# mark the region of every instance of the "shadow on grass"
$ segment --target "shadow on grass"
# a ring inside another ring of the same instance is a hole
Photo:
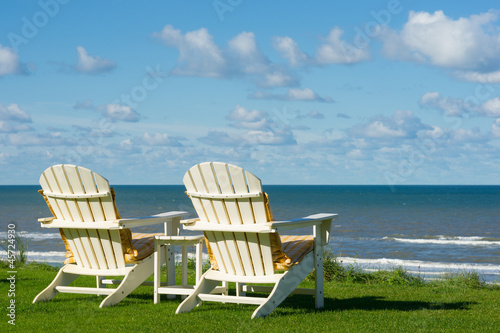
[[[425,309],[430,310],[465,310],[470,309],[470,305],[475,304],[470,302],[433,302],[411,301],[401,301],[387,300],[383,297],[371,296],[367,296],[363,297],[358,297],[339,300],[325,300],[325,306],[324,310],[337,311],[342,311],[355,309],[366,310],[388,310],[411,311],[421,310]]]
[[[324,309],[315,309],[314,305],[314,301],[309,298],[297,295],[293,295],[279,306],[304,310],[308,312],[323,311],[338,311],[361,310],[371,311],[384,310],[412,311],[427,310],[469,310],[471,305],[478,304],[475,302],[435,302],[413,301],[406,301],[388,300],[381,296],[371,296],[357,297],[342,299],[325,298]]]
[[[341,311],[360,310],[370,311],[387,310],[403,311],[438,310],[469,310],[471,306],[477,304],[477,302],[431,302],[406,300],[402,301],[394,300],[389,300],[382,296],[372,296],[354,297],[342,299],[330,298],[325,298],[324,303],[324,308],[320,309],[315,309],[314,298],[310,296],[298,295],[291,295],[282,303],[277,307],[286,311],[273,311],[272,315],[285,316],[292,314],[296,310],[303,313],[337,312]],[[149,304],[153,302],[153,295],[149,292],[134,292],[113,307],[130,307],[130,303]],[[71,299],[80,302],[84,302],[95,303],[97,307],[106,296],[84,295],[71,294],[71,296],[57,296],[50,301],[61,305]],[[225,304],[217,303],[218,306],[202,306],[196,309],[196,311],[213,311],[214,309],[226,311],[240,309],[246,307],[253,312],[257,306],[253,305],[245,305]],[[166,295],[161,295],[161,303],[175,302],[176,307],[182,302],[181,296],[177,296],[173,299],[168,299]],[[257,293],[249,293],[248,296],[265,296]],[[208,304],[215,304],[209,301]]]

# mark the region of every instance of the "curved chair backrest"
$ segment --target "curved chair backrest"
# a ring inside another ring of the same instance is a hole
[[[237,166],[218,162],[206,162],[194,166],[188,170],[183,180],[194,207],[200,219],[205,222],[229,225],[254,224],[267,222],[265,193],[263,193],[260,179],[251,173]],[[260,234],[248,232],[204,232],[221,272],[243,276],[258,276],[274,274],[272,251],[272,239],[278,235],[270,234]]]
[[[47,199],[51,209],[59,222],[67,223],[68,228],[61,229],[69,244],[77,265],[87,268],[104,269],[113,269],[125,267],[125,262],[119,229],[109,230],[105,228],[93,229],[93,222],[113,222],[118,218],[109,183],[104,177],[85,168],[67,164],[65,165],[57,165],[47,168],[40,177],[40,184],[43,190],[43,194]],[[75,222],[83,222],[88,223],[88,227],[76,228],[70,224]]]
[[[117,217],[111,192],[109,182],[102,176],[86,168],[73,165],[55,165],[45,170],[40,177],[40,184],[55,214],[57,219],[66,221],[85,222],[91,222],[114,221]]]

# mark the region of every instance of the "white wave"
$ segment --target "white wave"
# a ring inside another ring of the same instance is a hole
[[[56,232],[58,233],[27,233],[23,234],[23,237],[25,237],[29,239],[39,240],[50,239],[61,239],[60,233]]]
[[[57,232],[52,233],[48,233],[30,232],[22,231],[17,233],[19,236],[25,239],[43,240],[46,239],[60,239],[61,235]],[[4,239],[8,237],[8,233],[6,232],[0,232],[0,239]]]
[[[432,269],[444,269],[448,268],[455,269],[473,269],[492,270],[496,270],[500,272],[500,265],[489,264],[457,263],[434,262],[414,260],[392,259],[385,258],[371,259],[367,259],[347,257],[338,257],[337,260],[347,264],[356,264],[371,265],[373,266],[378,265],[391,266],[393,267],[402,266],[406,267],[411,266]]]
[[[400,266],[410,274],[419,275],[424,278],[429,278],[429,276],[442,276],[447,273],[476,272],[482,275],[487,282],[500,281],[500,265],[489,264],[457,263],[434,262],[414,260],[391,259],[385,258],[369,259],[346,257],[338,257],[337,260],[343,265],[353,265],[364,271],[390,270]]]
[[[33,261],[38,262],[55,263],[62,264],[66,258],[66,252],[56,251],[39,252],[37,251],[27,251],[27,259],[29,262]],[[175,254],[175,258],[176,262],[180,262],[182,258],[181,251],[176,250]],[[209,259],[208,254],[203,253],[202,258],[203,262],[208,261]],[[188,252],[188,259],[195,259],[195,253]],[[0,251],[0,257],[7,257],[7,252],[5,251]]]
[[[407,238],[385,237],[382,239],[387,240],[393,240],[398,242],[418,244],[427,244],[450,245],[454,245],[477,246],[500,246],[500,241],[495,241],[487,240],[483,237],[474,236],[470,237],[452,237],[440,236],[437,238],[413,239]]]
[[[66,254],[66,252],[56,251],[40,252],[32,251],[28,251],[27,254],[28,257],[34,257],[32,256],[41,257],[59,257],[64,258]]]
[[[27,255],[27,259],[29,262],[34,261],[38,262],[55,263],[60,263],[62,264],[64,262],[66,253],[65,252],[55,251],[41,252],[33,251],[29,251],[25,254]],[[0,256],[4,257],[8,256],[6,251],[0,251]]]

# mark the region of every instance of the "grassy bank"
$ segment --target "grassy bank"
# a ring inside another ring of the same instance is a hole
[[[2,311],[0,331],[39,332],[45,331],[58,332],[89,332],[93,331],[116,332],[184,332],[329,332],[336,331],[359,332],[497,332],[500,325],[500,287],[488,286],[470,275],[454,276],[439,282],[428,282],[409,276],[401,268],[388,272],[367,273],[356,272],[355,268],[340,268],[334,263],[326,262],[325,309],[315,310],[312,296],[291,295],[267,318],[250,320],[250,315],[256,307],[245,305],[206,303],[187,314],[175,315],[175,311],[181,299],[168,300],[164,297],[159,305],[153,305],[152,287],[141,286],[116,306],[102,309],[98,307],[103,297],[88,295],[61,294],[48,302],[32,304],[33,299],[55,276],[57,269],[47,265],[32,263],[16,269],[15,278],[15,296],[6,297],[12,284],[7,279],[11,274],[5,264],[0,268]],[[15,299],[15,326],[8,324],[8,301]],[[83,277],[78,280],[92,287],[95,279]],[[302,285],[309,287],[315,285],[311,278]]]

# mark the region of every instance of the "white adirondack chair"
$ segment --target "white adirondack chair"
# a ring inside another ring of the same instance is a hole
[[[203,276],[192,294],[185,299],[177,308],[176,313],[188,312],[202,301],[250,304],[260,305],[253,313],[252,318],[265,316],[272,312],[291,292],[315,294],[316,308],[324,307],[323,282],[323,248],[328,242],[332,219],[337,214],[318,214],[291,221],[272,221],[270,211],[267,206],[267,195],[263,192],[260,179],[251,173],[233,165],[215,162],[197,164],[189,170],[184,177],[185,186],[199,217],[199,221],[187,221],[184,227],[188,229],[204,231],[211,257],[214,261],[211,268]],[[221,282],[237,282],[237,295],[215,295],[209,293]],[[240,292],[239,284],[274,283],[274,288],[259,286],[244,285],[244,291],[271,291],[268,297],[249,297]],[[278,236],[278,232],[305,227],[313,227],[313,236]],[[315,290],[295,289],[314,268],[316,273]]]
[[[55,165],[45,170],[40,178],[44,196],[54,217],[39,219],[42,228],[59,228],[68,251],[66,263],[49,286],[36,296],[32,303],[51,300],[58,293],[72,293],[108,295],[101,303],[100,307],[115,305],[145,281],[153,273],[154,259],[153,261],[154,236],[159,234],[132,234],[128,228],[163,223],[165,224],[165,233],[176,234],[175,226],[180,224],[180,220],[187,212],[174,211],[143,218],[125,219],[120,218],[114,202],[114,192],[105,178],[85,168],[72,165]],[[81,275],[97,276],[97,288],[67,286]],[[108,280],[103,278],[110,276],[124,276],[123,280]],[[106,284],[120,283],[117,288],[107,288]]]

